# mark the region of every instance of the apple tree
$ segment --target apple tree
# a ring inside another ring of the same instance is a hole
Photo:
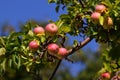
[[[100,80],[108,79],[109,80],[113,80],[117,79],[118,80],[120,79],[119,73],[120,67],[120,35],[120,27],[119,29],[120,23],[120,1],[118,0],[48,0],[49,3],[55,3],[56,5],[56,12],[59,12],[59,9],[67,9],[67,14],[62,14],[59,19],[55,22],[51,20],[47,25],[43,26],[39,24],[29,22],[25,24],[22,30],[18,32],[13,32],[7,36],[1,36],[0,39],[0,71],[1,75],[8,69],[13,69],[17,70],[21,68],[23,65],[26,69],[26,71],[30,72],[35,71],[37,75],[38,74],[40,70],[44,69],[44,67],[49,66],[55,63],[57,63],[55,68],[51,74],[49,80],[52,80],[56,72],[62,61],[62,60],[67,59],[65,60],[71,61],[68,56],[73,54],[80,49],[88,44],[91,40],[95,39],[97,43],[102,44],[106,44],[107,46],[102,50],[102,54],[101,57],[103,61],[103,66],[100,71],[96,74],[97,79]],[[80,42],[76,40],[74,40],[73,44],[70,49],[66,48],[65,41],[67,41],[68,40],[67,35],[74,36],[82,36],[83,40],[83,41]]]

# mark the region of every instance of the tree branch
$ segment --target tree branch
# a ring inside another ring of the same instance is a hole
[[[79,0],[79,1],[82,6],[82,8],[86,8],[85,7],[83,3],[82,0]]]
[[[68,51],[68,55],[70,55],[74,53],[76,51],[83,47],[90,42],[93,38],[92,36],[91,36],[87,38],[82,42],[75,47],[71,49]]]
[[[93,38],[94,37],[89,37],[87,38],[82,42],[79,44],[77,44],[79,45],[73,48],[68,51],[69,55],[68,56],[72,54],[76,51],[83,47],[90,42]],[[50,80],[52,80],[54,76],[60,65],[62,61],[63,60],[59,60],[56,67],[55,68],[52,74],[49,79]]]
[[[60,65],[62,61],[63,60],[59,60],[52,74],[49,79],[50,80],[52,80],[54,76]]]

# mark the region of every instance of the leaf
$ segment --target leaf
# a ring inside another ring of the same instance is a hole
[[[40,39],[41,42],[44,42],[46,40],[44,36],[41,36]]]
[[[57,6],[56,6],[55,10],[56,8],[56,12],[58,12],[60,7],[59,5]]]
[[[8,65],[11,69],[12,63],[12,59],[9,59],[8,64]]]
[[[103,25],[104,21],[104,17],[102,15],[99,19],[100,26],[101,25]]]
[[[0,48],[0,56],[5,55],[6,51],[6,49],[4,48]]]
[[[21,65],[21,59],[19,55],[18,60],[17,69],[19,69]]]
[[[14,62],[13,63],[17,69],[19,69],[21,65],[21,60],[20,56],[16,55],[12,55],[12,60],[10,60]],[[11,64],[10,63],[10,65],[11,65]]]
[[[0,65],[0,68],[5,71],[5,69],[6,59],[6,57]]]
[[[4,46],[5,46],[5,43],[2,37],[0,37],[0,44]]]
[[[32,62],[28,62],[26,66],[26,69],[29,73],[30,69],[30,68],[32,64]]]
[[[66,14],[62,14],[60,17],[61,21],[63,19],[70,19],[70,16]]]
[[[74,45],[72,46],[76,47],[78,45],[78,41],[76,40],[74,40]]]
[[[58,34],[59,33],[67,33],[71,31],[71,27],[66,25],[62,26],[59,28]]]
[[[28,35],[33,36],[34,36],[34,34],[32,30],[29,30],[28,33]]]
[[[48,3],[54,3],[58,0],[48,0]]]

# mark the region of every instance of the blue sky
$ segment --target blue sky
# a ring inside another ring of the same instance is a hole
[[[65,13],[65,11],[59,11],[61,12],[56,14],[55,9],[55,4],[49,5],[48,4],[47,0],[0,0],[0,25],[6,22],[8,22],[13,25],[17,27],[19,25],[17,25],[19,21],[26,22],[28,20],[33,19],[38,20],[47,21],[51,19],[55,21],[56,19],[57,21],[58,17],[61,13]]]
[[[55,12],[55,4],[51,4],[49,5],[47,1],[48,0],[0,0],[0,27],[5,23],[7,22],[12,25],[17,29],[19,25],[18,24],[19,22],[23,22],[24,23],[28,20],[32,19],[40,21],[46,21],[51,20],[55,21],[59,19],[59,15],[65,13],[66,13],[66,11],[62,11],[62,10],[58,13]],[[84,50],[89,47],[90,48],[94,51],[96,51],[98,48],[98,44],[96,44],[94,40],[90,43],[89,43],[87,47],[83,48]],[[82,69],[81,63],[77,64],[74,64],[69,63],[67,64],[72,66],[70,67],[76,67],[76,65],[78,65],[78,67],[81,66]],[[80,68],[77,68],[76,69],[74,68],[75,69],[74,72],[79,72]],[[73,39],[78,39],[79,41],[79,38],[78,37],[74,37]],[[70,70],[73,72],[73,68]],[[71,41],[73,41],[72,39]]]

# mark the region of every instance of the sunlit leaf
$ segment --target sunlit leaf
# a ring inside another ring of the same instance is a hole
[[[6,49],[4,48],[0,48],[0,56],[5,55],[6,51]]]

